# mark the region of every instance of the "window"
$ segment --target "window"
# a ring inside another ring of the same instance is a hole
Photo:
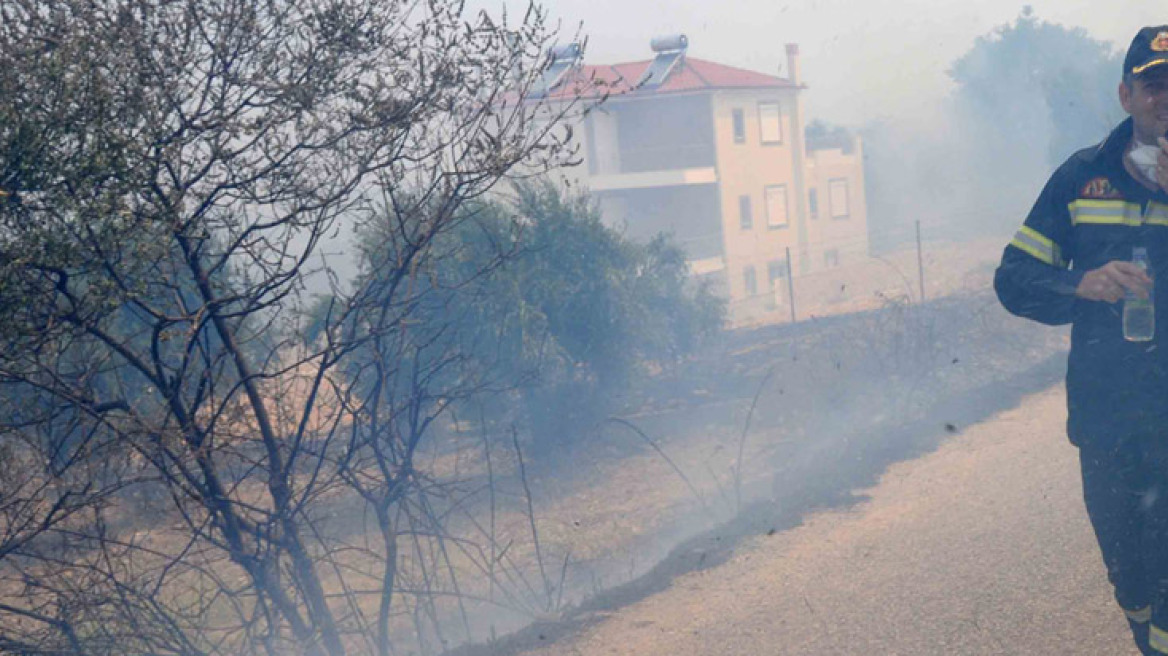
[[[734,143],[745,143],[746,136],[745,133],[745,121],[743,109],[733,109],[732,113],[733,129]]]
[[[757,280],[755,268],[752,266],[747,266],[744,270],[744,279],[745,291],[747,296],[753,296],[757,295]]]
[[[830,268],[838,267],[840,264],[839,254],[838,249],[832,249],[824,251],[824,263],[825,267]]]
[[[848,187],[847,180],[842,178],[832,179],[829,183],[829,193],[830,211],[832,218],[845,218],[849,216],[848,195]]]
[[[786,227],[788,223],[787,191],[785,185],[775,185],[765,187],[765,198],[767,217],[767,227],[773,229]]]
[[[786,278],[787,272],[787,264],[785,260],[774,260],[768,263],[768,280],[771,291],[778,289],[780,280]]]
[[[782,142],[782,131],[780,107],[778,103],[759,103],[758,107],[760,128],[760,139],[762,144],[777,144]]]
[[[818,218],[818,198],[817,191],[814,187],[809,190],[809,215],[812,220]]]
[[[740,228],[743,230],[748,230],[752,229],[753,225],[751,198],[747,195],[739,196]]]

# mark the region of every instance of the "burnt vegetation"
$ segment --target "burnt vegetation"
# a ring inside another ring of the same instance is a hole
[[[538,389],[610,385],[631,373],[622,363],[630,353],[668,361],[718,323],[717,309],[684,287],[684,258],[668,242],[635,247],[600,226],[586,200],[565,198],[544,183],[509,186],[574,161],[563,118],[584,109],[579,103],[524,101],[541,76],[554,35],[535,6],[519,17],[468,16],[459,2],[215,0],[209,2],[14,0],[0,7],[0,460],[0,652],[34,654],[391,654],[400,635],[410,650],[436,651],[449,642],[447,620],[469,632],[465,604],[480,603],[533,612],[556,601],[555,566],[541,567],[544,583],[533,583],[494,532],[492,504],[469,505],[468,494],[493,485],[492,445],[533,440],[522,402]],[[599,275],[584,262],[559,286],[539,285],[560,233],[574,228],[606,257]],[[622,322],[602,345],[573,332],[570,296],[603,305],[587,311]],[[487,449],[473,476],[443,463],[468,416]],[[697,318],[632,331],[629,313],[688,298]]]
[[[795,467],[879,448],[873,427],[910,417],[955,432],[970,420],[926,414],[940,393],[1050,356],[993,314],[895,299],[866,315],[736,335],[694,358],[723,325],[724,304],[692,280],[685,254],[668,235],[640,244],[605,226],[590,198],[547,181],[549,173],[576,161],[569,125],[604,97],[604,88],[584,89],[588,100],[544,97],[541,79],[558,36],[535,5],[518,17],[470,14],[452,0],[7,0],[0,5],[0,652],[27,654],[311,655],[429,653],[495,637],[483,614],[545,620],[574,601],[565,590],[578,556],[539,534],[536,476],[573,468],[572,458],[606,433],[659,454],[708,513],[717,500],[735,513],[748,503],[755,432],[778,430],[795,439],[764,453],[778,488],[815,488]],[[732,428],[733,467],[706,492],[658,435],[698,435],[714,420]],[[818,124],[807,137],[828,145],[851,142],[845,130]]]

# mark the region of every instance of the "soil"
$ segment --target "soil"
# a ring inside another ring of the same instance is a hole
[[[887,306],[878,311],[739,333],[723,345],[721,354],[703,359],[681,375],[646,387],[636,408],[623,416],[656,445],[617,425],[574,453],[568,470],[537,466],[534,484],[544,554],[572,553],[561,604],[535,616],[536,623],[509,636],[455,650],[452,654],[520,654],[550,643],[537,654],[988,653],[1051,653],[939,646],[962,635],[961,631],[901,640],[896,629],[866,635],[837,628],[849,606],[865,616],[892,618],[902,627],[908,620],[881,606],[893,599],[911,616],[927,616],[929,603],[965,596],[953,580],[920,574],[932,586],[928,604],[911,595],[912,564],[933,549],[924,527],[901,525],[905,544],[853,547],[863,553],[883,553],[888,566],[907,563],[877,591],[856,585],[845,575],[848,552],[815,543],[822,534],[805,532],[823,521],[816,512],[834,508],[840,518],[862,515],[866,498],[853,492],[875,484],[891,464],[945,447],[923,463],[982,430],[981,423],[1062,379],[1067,334],[1007,317],[985,292],[948,297],[920,306]],[[1072,449],[1061,434],[1066,411],[1052,391],[1035,421],[1053,448]],[[950,495],[980,495],[973,483],[994,487],[991,477],[970,478]],[[764,569],[754,570],[771,545],[784,545]],[[979,608],[1012,598],[1008,595],[978,597]],[[495,637],[516,626],[502,620],[490,628]],[[741,495],[736,490],[738,450],[742,449]],[[997,541],[994,559],[1011,543]],[[846,615],[858,628],[871,626]],[[808,592],[819,581],[824,583],[819,593]],[[1002,516],[1008,504],[993,505]],[[845,639],[869,640],[849,646]]]
[[[876,485],[862,492],[866,500],[848,508],[815,514],[793,531],[757,534],[741,541],[722,565],[680,575],[663,591],[618,610],[595,610],[576,619],[573,629],[548,646],[554,627],[546,625],[526,645],[500,652],[539,656],[559,655],[860,654],[932,655],[937,654],[1134,654],[1122,614],[1114,603],[1081,499],[1076,450],[1067,442],[1059,420],[1066,415],[1061,384],[1024,400],[1020,406],[957,433],[933,454],[891,466]]]

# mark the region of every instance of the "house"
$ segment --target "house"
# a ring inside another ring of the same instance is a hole
[[[799,76],[799,46],[786,45],[787,78],[748,70],[687,56],[688,41],[684,34],[652,40],[652,60],[606,65],[584,65],[575,45],[555,50],[540,93],[551,100],[573,98],[583,88],[604,87],[609,98],[584,114],[575,130],[580,145],[581,165],[563,171],[568,182],[587,187],[597,196],[606,221],[621,226],[633,238],[647,238],[661,231],[671,231],[686,249],[694,276],[709,280],[728,300],[732,323],[739,325],[783,321],[789,318],[788,271],[796,277],[841,265],[849,253],[867,252],[867,229],[861,143],[853,137],[807,146],[801,96],[807,88]]]

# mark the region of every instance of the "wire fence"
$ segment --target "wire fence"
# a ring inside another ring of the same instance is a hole
[[[819,317],[876,309],[894,303],[916,303],[945,296],[986,290],[991,286],[993,271],[1009,238],[1006,234],[960,238],[942,238],[952,232],[951,227],[961,225],[962,218],[955,217],[946,222],[914,223],[885,230],[878,235],[885,244],[896,244],[874,252],[868,235],[816,241],[788,249],[760,271],[755,267],[725,271],[729,293],[728,313],[731,324],[736,327],[799,321]],[[730,280],[729,276],[742,276],[743,280]]]

